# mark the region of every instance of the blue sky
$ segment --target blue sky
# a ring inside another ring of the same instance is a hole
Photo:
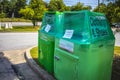
[[[85,5],[89,5],[93,8],[95,8],[98,4],[98,0],[63,0],[66,5],[69,6],[74,5],[78,2],[80,2],[84,4]],[[111,0],[107,1],[109,0],[100,0],[100,3],[104,1],[106,4],[106,1],[109,2],[109,1],[113,1],[115,0]],[[43,1],[49,2],[51,0],[45,0]]]
[[[93,7],[93,8],[97,6],[98,2],[98,0],[63,0],[66,5],[69,6],[74,5],[78,2],[80,2],[84,4],[85,5],[89,5]],[[43,1],[49,2],[51,0],[45,0]]]
[[[89,5],[93,8],[95,8],[98,4],[98,0],[63,0],[66,5],[69,6],[74,5],[78,2],[80,2],[84,4],[85,5]],[[108,0],[100,0],[100,2],[102,2],[105,1],[103,2],[108,1]],[[44,0],[42,1],[48,2],[51,0]],[[110,1],[115,1],[113,0],[109,0]],[[29,2],[29,0],[26,1]]]

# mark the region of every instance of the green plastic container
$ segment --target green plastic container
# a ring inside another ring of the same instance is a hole
[[[53,73],[54,67],[53,69],[54,65],[53,65],[54,63],[54,47],[55,41],[54,43],[55,39],[55,36],[57,32],[57,28],[56,26],[57,20],[55,19],[59,17],[58,15],[61,13],[57,12],[46,12],[44,15],[42,23],[42,29],[38,31],[39,35],[38,36],[38,60],[39,62],[43,67],[44,68],[50,73]]]
[[[54,73],[57,80],[111,80],[112,61],[113,59],[114,45],[115,39],[112,32],[110,27],[104,14],[87,11],[79,11],[75,12],[64,12],[63,15],[62,24],[57,26],[64,28],[61,31],[61,33],[58,33],[55,39],[55,44],[54,63]]]

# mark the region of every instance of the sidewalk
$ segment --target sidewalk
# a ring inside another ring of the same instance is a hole
[[[23,50],[16,50],[8,51],[0,52],[0,80],[42,80],[28,65],[24,57],[24,53],[26,49],[21,49]]]
[[[14,72],[14,71],[11,66],[11,64],[5,56],[4,58],[4,55],[1,51],[0,54],[0,80],[19,80]]]

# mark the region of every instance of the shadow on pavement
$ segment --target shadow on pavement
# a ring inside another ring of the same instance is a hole
[[[26,62],[17,64],[14,64],[10,62],[11,60],[9,58],[5,57],[4,53],[2,52],[0,52],[0,80],[41,80],[39,76],[38,78],[38,74],[37,76],[35,72],[34,74],[34,70],[33,72],[32,70],[28,65]],[[17,58],[16,57],[16,61],[20,61],[18,60],[17,59],[19,58]]]
[[[41,78],[36,75],[37,74],[33,72],[31,68],[30,68],[26,62],[22,62],[18,64],[14,64],[10,62],[11,60],[9,58],[5,57],[4,53],[2,52],[0,52],[0,80],[41,80]],[[120,56],[116,55],[115,56],[113,62],[112,77],[112,79],[110,80],[120,80]],[[17,56],[15,57],[17,57],[15,62],[18,61],[19,61]],[[14,56],[13,54],[12,56]]]
[[[120,80],[120,56],[119,55],[115,55],[113,60],[112,71],[112,79],[110,80]]]
[[[0,52],[0,80],[19,80],[16,75],[13,69],[9,60],[5,57],[4,58],[4,53],[2,52]]]

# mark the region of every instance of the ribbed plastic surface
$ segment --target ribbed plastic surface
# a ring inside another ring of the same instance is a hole
[[[111,76],[112,64],[114,48],[114,42],[115,40],[112,32],[106,18],[104,14],[87,11],[80,11],[78,12],[64,12],[63,15],[62,23],[58,28],[62,27],[64,29],[59,33],[58,33],[56,38],[55,39],[55,44],[54,63],[54,70],[55,76],[57,79],[58,80],[111,80]]]
[[[45,69],[46,70],[50,73],[51,73],[55,72],[52,70],[54,70],[53,66],[54,68],[53,64],[54,62],[53,58],[54,60],[53,56],[54,58],[54,51],[55,37],[57,31],[56,24],[56,18],[60,16],[57,16],[60,14],[57,12],[46,12],[44,15],[42,23],[42,28],[39,32],[38,43],[38,47],[39,51],[38,49],[39,53],[38,52],[39,56],[38,54],[38,60],[40,63]]]

